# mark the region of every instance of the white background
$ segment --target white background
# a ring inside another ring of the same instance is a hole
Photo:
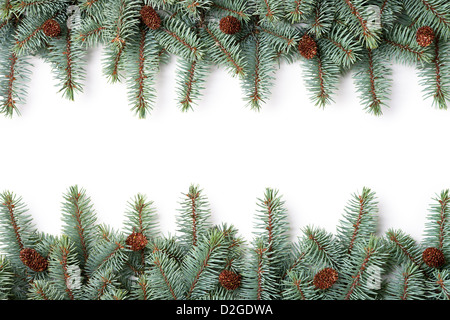
[[[432,196],[450,186],[449,152],[449,135],[450,111],[440,111],[431,107],[431,101],[423,100],[415,70],[405,66],[395,66],[391,106],[382,117],[375,117],[365,113],[359,103],[351,77],[341,79],[336,103],[322,110],[312,104],[305,88],[300,64],[284,65],[279,70],[271,98],[259,114],[245,107],[238,79],[233,78],[222,69],[214,70],[209,77],[204,97],[194,112],[182,113],[177,107],[175,99],[175,61],[164,67],[157,81],[158,101],[150,118],[141,121],[129,111],[125,84],[109,84],[102,74],[100,49],[90,52],[85,92],[71,102],[62,99],[55,86],[50,67],[36,59],[27,104],[21,107],[22,116],[11,119],[0,117],[0,134],[2,138],[0,157],[0,190],[10,190],[22,196],[40,229],[55,234],[60,232],[60,211],[63,192],[74,183],[85,188],[93,201],[100,221],[121,228],[127,201],[139,191],[155,201],[163,233],[174,232],[177,203],[182,192],[186,192],[191,183],[200,184],[210,201],[215,223],[226,222],[235,224],[247,239],[251,239],[257,197],[263,197],[265,187],[278,188],[286,201],[293,237],[300,235],[300,228],[312,223],[333,232],[351,194],[367,186],[376,191],[380,205],[380,233],[391,227],[401,228],[419,240],[422,235],[426,215]]]

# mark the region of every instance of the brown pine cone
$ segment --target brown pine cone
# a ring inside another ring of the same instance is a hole
[[[42,256],[35,250],[31,248],[25,248],[20,251],[19,257],[23,264],[30,268],[32,270],[37,272],[41,272],[47,270],[48,266],[48,260]]]
[[[150,6],[143,6],[140,12],[142,20],[150,29],[155,30],[159,29],[161,26],[161,19],[160,17],[154,8]]]
[[[446,262],[445,260],[444,253],[440,250],[436,248],[431,247],[424,250],[422,257],[423,255],[423,260],[428,267],[438,268],[442,267],[445,263]]]
[[[335,270],[331,268],[325,268],[320,271],[314,276],[313,283],[316,288],[319,289],[323,290],[331,288],[336,282],[338,279],[338,272]]]
[[[311,59],[317,55],[318,49],[316,41],[310,36],[306,34],[301,38],[301,39],[298,46],[299,51],[301,55],[307,59]]]
[[[57,21],[53,19],[49,19],[42,25],[42,29],[45,35],[49,37],[56,37],[60,35],[61,33],[61,29],[60,25]]]
[[[434,32],[432,28],[427,26],[426,26],[419,28],[416,34],[416,40],[419,45],[423,47],[427,47],[432,44],[435,38],[435,36]]]
[[[146,246],[148,242],[148,240],[144,234],[134,232],[128,236],[126,240],[126,244],[129,246],[132,251],[138,251],[143,250]]]
[[[241,30],[241,24],[239,20],[236,17],[232,16],[227,16],[223,18],[221,18],[219,26],[221,31],[226,34],[235,34]]]
[[[224,270],[220,273],[219,277],[219,281],[222,286],[223,287],[228,290],[235,290],[239,288],[241,284],[241,275],[239,275],[229,270]]]

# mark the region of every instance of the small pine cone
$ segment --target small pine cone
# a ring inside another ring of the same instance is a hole
[[[298,48],[301,55],[307,59],[311,59],[315,57],[317,55],[318,49],[316,41],[311,37],[309,35],[305,34],[301,39],[299,42]]]
[[[219,26],[221,31],[226,34],[235,34],[241,30],[241,24],[239,20],[235,17],[231,16],[226,16],[220,20],[220,22]]]
[[[21,262],[32,270],[36,272],[41,272],[47,270],[48,266],[48,260],[39,254],[36,250],[29,248],[25,248],[20,251],[19,255]]]
[[[128,236],[126,240],[126,244],[130,247],[132,251],[138,251],[143,250],[146,246],[148,242],[148,240],[144,234],[134,232]]]
[[[143,6],[140,12],[142,20],[150,29],[155,30],[159,29],[161,25],[161,19],[160,17],[154,8],[150,6]]]
[[[416,34],[416,40],[418,44],[422,47],[427,47],[433,43],[435,36],[434,32],[432,28],[428,26],[424,26],[424,27],[419,28]]]
[[[436,248],[431,247],[424,250],[422,257],[423,255],[423,260],[429,267],[438,268],[442,267],[445,263],[446,262],[445,260],[444,253],[440,250]]]
[[[219,277],[219,281],[222,286],[223,287],[228,290],[235,290],[239,288],[241,284],[241,275],[239,275],[229,270],[224,270],[220,273]]]
[[[53,19],[49,19],[43,24],[42,29],[45,35],[49,37],[56,37],[60,35],[61,33],[61,27],[59,23],[55,20]]]
[[[316,288],[319,289],[323,290],[331,288],[336,282],[338,279],[338,272],[335,270],[331,268],[325,268],[320,271],[314,276],[313,283]]]

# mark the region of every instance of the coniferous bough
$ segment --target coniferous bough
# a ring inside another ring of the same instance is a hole
[[[377,235],[377,199],[370,189],[364,188],[361,193],[354,194],[346,206],[335,235],[321,228],[309,226],[302,230],[303,235],[291,244],[289,237],[289,226],[284,202],[276,190],[268,189],[258,203],[255,234],[251,244],[247,244],[233,225],[212,225],[208,201],[202,190],[195,186],[190,187],[188,193],[182,195],[177,220],[177,237],[159,234],[154,204],[139,194],[129,202],[123,232],[98,223],[92,202],[83,189],[73,186],[65,193],[62,208],[62,234],[57,236],[42,233],[36,230],[21,198],[10,192],[0,194],[0,228],[1,252],[5,253],[0,258],[0,299],[86,300],[135,299],[143,300],[170,299],[254,299],[258,300],[285,299],[337,299],[341,300],[364,299],[388,299],[401,300],[424,299],[450,299],[450,192],[446,190],[437,195],[430,207],[423,242],[418,243],[402,230],[389,229],[384,236]]]
[[[332,102],[341,76],[352,70],[362,106],[370,113],[380,115],[387,106],[392,85],[392,62],[399,62],[417,67],[426,97],[430,97],[437,108],[446,109],[450,96],[450,62],[449,51],[450,25],[450,2],[445,0],[178,0],[1,0],[0,11],[0,112],[8,116],[19,113],[18,106],[24,103],[31,71],[30,56],[42,57],[52,65],[59,89],[66,98],[73,99],[75,94],[82,91],[86,67],[86,51],[97,45],[104,46],[103,73],[112,82],[127,82],[129,103],[139,117],[144,118],[154,107],[156,77],[161,67],[169,61],[170,54],[177,56],[177,103],[182,111],[190,110],[202,94],[208,74],[214,65],[221,66],[240,79],[245,100],[252,109],[258,110],[269,97],[279,63],[285,61],[293,63],[303,59],[305,83],[315,104],[324,106]]]

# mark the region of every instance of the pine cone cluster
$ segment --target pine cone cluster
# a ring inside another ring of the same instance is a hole
[[[23,264],[30,268],[32,270],[36,272],[41,272],[47,270],[48,266],[48,260],[42,256],[35,250],[31,248],[25,248],[20,251],[19,257]]]
[[[440,250],[436,248],[431,247],[424,250],[423,255],[423,260],[428,267],[438,268],[442,267],[445,263],[446,262],[445,260],[444,253]]]
[[[148,240],[145,235],[141,233],[133,232],[128,236],[126,240],[126,244],[129,246],[132,251],[138,251],[143,250],[146,246],[148,242]]]
[[[318,49],[316,41],[310,36],[306,34],[300,39],[298,47],[300,53],[303,57],[307,59],[311,59],[315,57],[317,55]]]
[[[223,287],[228,290],[235,290],[239,288],[241,284],[241,275],[239,275],[229,270],[224,270],[220,273],[219,277],[219,281],[222,286]]]
[[[150,6],[143,6],[140,12],[142,20],[150,29],[155,30],[159,29],[161,26],[161,19],[160,17],[154,8]]]
[[[241,24],[239,20],[236,17],[232,16],[227,16],[223,18],[221,18],[219,26],[221,31],[226,34],[235,34],[241,30]]]
[[[42,29],[44,34],[49,37],[56,37],[60,35],[61,33],[61,27],[59,23],[55,20],[53,19],[49,19],[42,25]]]
[[[318,289],[325,290],[330,288],[335,284],[338,279],[338,272],[335,270],[331,268],[325,268],[318,272],[314,277],[313,282],[314,286]]]
[[[423,47],[427,47],[433,43],[435,36],[434,32],[432,28],[427,26],[426,26],[419,28],[416,34],[416,40],[419,45]]]

